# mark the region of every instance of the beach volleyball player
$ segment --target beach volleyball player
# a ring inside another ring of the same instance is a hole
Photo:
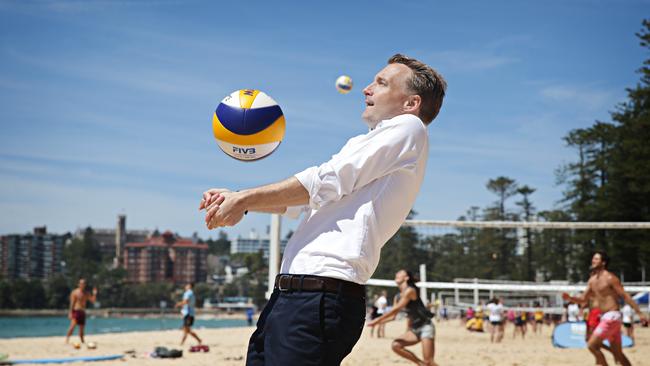
[[[432,321],[434,315],[427,309],[419,295],[419,290],[416,285],[416,280],[412,272],[402,269],[395,274],[395,281],[400,291],[400,300],[394,304],[390,311],[386,312],[379,317],[369,322],[367,325],[373,327],[395,319],[397,315],[400,311],[405,311],[407,315],[407,329],[405,333],[401,335],[393,341],[391,347],[396,354],[418,365],[422,365],[435,366],[434,358],[435,348],[435,327]],[[420,359],[412,352],[405,348],[416,344],[422,343],[422,359]]]
[[[440,110],[446,90],[446,80],[428,65],[398,53],[389,59],[387,64],[363,91],[366,107],[362,115],[369,128],[368,133],[351,138],[329,161],[306,169],[283,181],[237,192],[225,189],[210,189],[203,194],[199,209],[206,209],[205,221],[209,229],[237,224],[247,211],[279,213],[297,218],[303,212],[303,219],[286,246],[279,275],[275,278],[275,289],[258,320],[257,328],[250,338],[246,365],[338,365],[359,339],[365,320],[365,284],[378,266],[381,247],[395,234],[411,210],[424,176],[428,153],[427,125],[432,122]]]
[[[624,366],[630,365],[629,361],[622,351],[621,336],[621,313],[619,309],[619,299],[622,299],[633,308],[642,320],[646,317],[635,302],[625,291],[618,277],[608,270],[609,258],[604,251],[596,251],[592,256],[590,277],[588,281],[586,290],[580,297],[573,297],[566,293],[561,294],[565,301],[570,301],[580,304],[586,304],[593,297],[602,314],[599,322],[588,341],[588,348],[595,358],[597,365],[608,365],[601,350],[604,340],[608,340],[610,344],[609,349],[615,357],[616,361]]]

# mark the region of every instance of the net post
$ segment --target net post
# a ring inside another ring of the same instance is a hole
[[[478,306],[479,302],[479,295],[478,282],[478,278],[474,278],[474,305],[477,306]]]
[[[271,229],[269,247],[269,260],[268,283],[266,298],[269,299],[274,289],[275,278],[279,271],[280,242],[281,228],[281,217],[277,214],[271,214]]]
[[[420,276],[420,282],[425,284],[426,280],[426,264],[420,264],[419,268]],[[420,297],[424,304],[427,305],[427,300],[428,302],[427,295],[427,290],[424,286],[420,286]]]

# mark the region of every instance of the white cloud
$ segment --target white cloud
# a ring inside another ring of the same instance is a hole
[[[205,90],[218,90],[222,87],[215,82],[208,80],[204,77],[193,74],[191,70],[165,68],[164,66],[156,66],[145,64],[138,67],[124,62],[119,56],[113,59],[104,56],[100,58],[88,59],[82,61],[63,58],[50,57],[46,59],[34,56],[15,49],[5,49],[5,55],[14,58],[19,64],[34,66],[67,77],[73,77],[113,84],[140,91],[184,96],[205,97]]]
[[[590,85],[580,85],[558,84],[543,87],[539,92],[542,97],[547,100],[552,102],[573,103],[577,103],[579,107],[586,108],[590,110],[602,109],[604,105],[609,108],[613,107],[619,92]]]
[[[414,52],[414,54],[422,53],[425,56],[421,58],[437,66],[436,67],[445,72],[474,72],[491,70],[518,63],[522,61],[519,57],[515,55],[519,48],[526,44],[530,43],[531,39],[529,35],[521,34],[523,35],[509,35],[483,42],[479,45],[473,44],[463,48],[459,48],[443,50],[432,52]]]
[[[113,8],[122,8],[134,6],[145,6],[149,7],[168,4],[181,3],[181,0],[149,0],[145,1],[131,0],[41,0],[39,1],[20,1],[16,2],[8,1],[4,1],[0,2],[0,9],[10,9],[27,13],[45,12],[66,15],[74,15],[84,13],[101,11]]]

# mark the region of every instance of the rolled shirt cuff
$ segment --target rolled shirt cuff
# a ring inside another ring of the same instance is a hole
[[[339,180],[336,173],[329,163],[325,163],[318,167],[314,166],[306,169],[295,176],[308,192],[309,198],[309,207],[317,210],[324,206],[329,202],[336,201],[341,198],[341,188]]]
[[[307,191],[309,196],[309,207],[315,209],[319,209],[320,205],[314,198],[315,193],[317,193],[320,187],[318,176],[318,167],[314,166],[302,171],[294,175]],[[287,212],[289,209],[287,207]]]

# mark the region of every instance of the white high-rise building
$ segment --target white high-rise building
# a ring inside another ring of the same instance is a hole
[[[262,250],[264,259],[268,259],[269,255],[269,249],[270,241],[268,234],[262,237],[253,229],[246,238],[239,236],[231,241],[230,254],[243,253],[256,253],[260,250]],[[282,239],[279,251],[284,252],[287,243],[287,239]]]

